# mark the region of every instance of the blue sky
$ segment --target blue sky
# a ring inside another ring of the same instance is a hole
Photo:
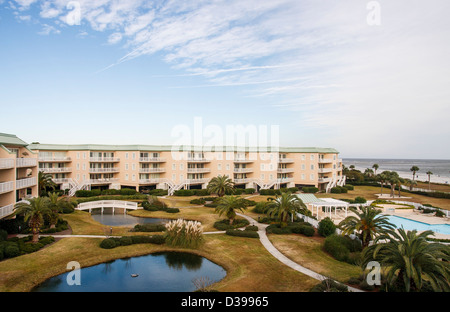
[[[447,0],[345,1],[282,0],[260,1],[163,1],[123,0],[74,1],[58,0],[0,0],[0,132],[13,133],[28,142],[38,141],[42,143],[171,144],[177,139],[172,136],[172,130],[181,124],[194,129],[194,118],[200,117],[204,127],[211,125],[224,130],[231,125],[279,127],[281,146],[306,146],[335,147],[345,157],[412,158],[449,158],[450,117],[450,22],[447,17],[450,5]],[[369,25],[368,16],[378,18],[378,25]],[[370,3],[377,5],[378,11]]]

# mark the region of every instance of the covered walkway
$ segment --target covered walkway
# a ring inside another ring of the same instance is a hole
[[[312,214],[316,216],[318,220],[321,211],[326,218],[327,214],[331,219],[333,210],[335,219],[336,218],[338,209],[345,211],[345,217],[347,217],[349,204],[347,202],[331,198],[318,198],[313,194],[297,194],[296,196],[303,201],[304,204],[311,210]]]

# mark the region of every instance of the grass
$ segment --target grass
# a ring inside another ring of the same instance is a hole
[[[357,266],[338,261],[321,249],[325,238],[321,237],[306,237],[302,235],[293,234],[289,235],[282,235],[270,234],[268,236],[270,240],[277,249],[287,257],[293,261],[313,271],[332,278],[341,282],[346,283],[350,277],[358,277],[363,271]]]
[[[151,253],[163,251],[189,251],[201,255],[222,266],[227,270],[227,276],[221,281],[215,284],[214,288],[220,291],[243,292],[307,291],[318,282],[317,281],[285,266],[266,251],[262,245],[251,239],[221,235],[207,235],[203,246],[196,250],[173,248],[163,245],[142,244],[118,247],[113,249],[103,249],[99,247],[101,239],[89,238],[65,238],[35,253],[22,256],[0,262],[0,291],[4,292],[9,291],[20,292],[29,291],[50,277],[64,273],[68,262],[77,260],[83,268],[121,258],[145,255]]]

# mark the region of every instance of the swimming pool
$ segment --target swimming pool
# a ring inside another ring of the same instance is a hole
[[[397,226],[398,229],[402,227],[407,230],[412,230],[423,231],[430,230],[436,233],[450,235],[450,225],[446,224],[429,224],[397,216],[388,216],[389,222]]]

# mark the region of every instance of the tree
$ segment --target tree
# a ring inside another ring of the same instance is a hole
[[[219,175],[219,176],[212,178],[208,184],[207,189],[209,192],[217,194],[219,197],[223,197],[226,193],[233,193],[234,187],[234,182],[226,175]]]
[[[413,180],[415,180],[415,176],[416,172],[420,170],[419,167],[415,166],[412,166],[410,169],[411,172],[412,170],[413,174]],[[412,188],[411,189],[412,191]]]
[[[358,236],[362,243],[362,247],[365,248],[369,245],[370,241],[374,240],[378,235],[384,234],[387,230],[394,229],[395,225],[389,222],[387,216],[382,215],[382,210],[379,210],[371,206],[364,206],[366,207],[361,207],[361,211],[359,211],[353,207],[348,208],[357,216],[349,216],[340,222],[338,226],[343,232],[343,234],[349,235],[356,232]]]
[[[24,221],[27,222],[32,231],[33,237],[31,242],[36,243],[39,241],[39,234],[40,228],[43,224],[44,220],[43,221],[44,216],[50,213],[49,204],[49,199],[44,197],[38,197],[25,201],[19,202],[15,205],[14,212],[15,215],[22,214],[24,215]]]
[[[275,217],[279,218],[283,226],[287,224],[290,215],[296,217],[296,213],[301,211],[306,208],[306,206],[301,199],[294,195],[286,191],[276,198],[268,198],[269,203],[267,207],[268,207],[267,213],[271,218]]]
[[[391,186],[391,197],[394,197],[395,186],[399,185],[399,182],[400,184],[402,180],[399,176],[397,172],[393,171],[383,171],[383,172],[386,176],[386,182],[390,184]]]
[[[372,177],[374,175],[374,171],[372,169],[368,168],[366,168],[364,172],[364,175],[368,177]]]
[[[56,186],[57,185],[53,182],[52,177],[50,174],[46,174],[40,171],[39,170],[38,177],[38,196],[42,196],[40,195],[48,189],[46,188],[50,188],[53,190],[55,190]]]
[[[60,200],[58,194],[56,193],[49,193],[49,211],[48,215],[50,223],[50,228],[55,228],[58,221],[59,216],[58,212],[60,208],[62,205],[62,200]]]
[[[429,191],[430,189],[430,183],[431,175],[434,174],[430,171],[427,171],[426,173],[428,176],[428,181]]]
[[[427,237],[434,234],[432,231],[425,231],[417,235],[417,230],[409,231],[405,231],[402,227],[396,231],[391,230],[377,237],[373,245],[364,250],[362,257],[362,266],[364,269],[369,261],[378,261],[386,271],[386,282],[388,290],[412,292],[413,291],[421,291],[424,286],[425,281],[429,282],[434,291],[450,291],[449,278],[450,268],[449,264],[450,258],[450,250],[449,246],[438,243],[431,243],[427,242]]]
[[[417,182],[413,180],[409,179],[406,179],[405,182],[405,184],[409,186],[410,188],[410,190],[412,190],[414,186],[417,186]]]
[[[215,210],[219,215],[220,216],[224,215],[229,219],[230,225],[234,223],[233,222],[236,216],[236,214],[235,210],[238,210],[242,212],[246,209],[246,205],[243,199],[237,196],[225,196],[219,200],[217,206]]]
[[[375,164],[371,167],[374,169],[374,173],[376,176],[376,171],[378,170],[379,166],[378,164]]]
[[[380,182],[381,187],[380,192],[381,190],[381,196],[383,193],[383,188],[384,184],[387,180],[387,176],[384,172],[380,174],[379,174],[376,176],[378,181]]]

